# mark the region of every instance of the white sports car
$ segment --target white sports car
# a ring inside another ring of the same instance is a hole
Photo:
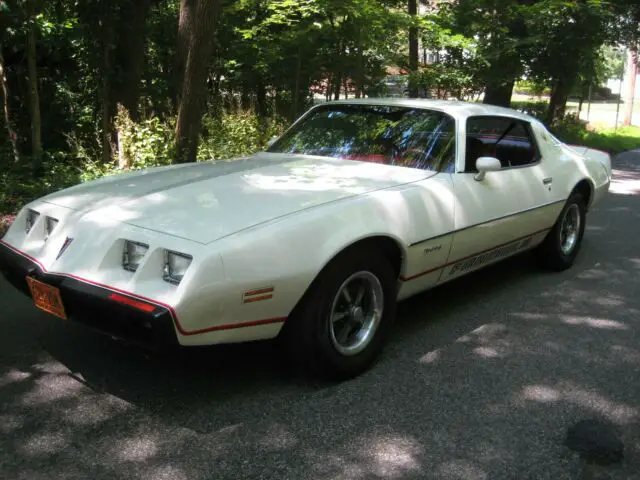
[[[64,319],[70,318],[118,338],[145,343],[191,346],[280,338],[305,366],[337,379],[358,375],[373,363],[391,330],[398,301],[520,252],[533,249],[544,265],[560,271],[572,265],[580,247],[588,211],[609,189],[612,162],[608,153],[562,144],[538,120],[510,109],[461,102],[399,99],[369,99],[332,102],[311,108],[264,152],[240,159],[171,166],[111,176],[48,195],[25,206],[0,243],[0,269],[13,285],[32,297],[36,306]]]

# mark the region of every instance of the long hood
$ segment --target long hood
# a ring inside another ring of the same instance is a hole
[[[239,159],[172,166],[112,176],[67,189],[45,197],[43,201],[78,211],[97,213],[125,223],[206,244],[215,240],[268,221],[327,203],[428,178],[435,173],[384,165],[320,157],[260,153],[253,156]]]

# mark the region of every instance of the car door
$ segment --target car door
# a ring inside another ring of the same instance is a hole
[[[455,230],[447,266],[443,271],[440,281],[447,281],[533,246],[541,241],[552,226],[562,206],[554,198],[552,191],[552,177],[537,145],[531,126],[524,120],[507,116],[471,116],[460,129],[462,157],[452,181],[456,200],[454,219]],[[483,155],[499,159],[501,164],[500,171],[488,172],[482,180],[476,180],[475,161]]]

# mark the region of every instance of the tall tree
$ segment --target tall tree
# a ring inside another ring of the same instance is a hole
[[[3,118],[9,141],[12,149],[15,163],[20,159],[17,141],[17,135],[12,126],[12,121],[9,109],[9,89],[6,74],[5,61],[3,51],[5,31],[7,27],[7,14],[10,8],[4,0],[0,0],[0,80],[2,97],[3,111]]]
[[[35,171],[40,175],[42,156],[41,121],[40,103],[38,83],[36,47],[37,37],[36,13],[36,0],[27,0],[26,6],[27,12],[27,56],[28,72],[29,94],[29,107],[31,123],[31,150],[32,164]]]
[[[184,4],[194,5],[194,14],[187,25],[182,26],[183,30],[182,34],[188,39],[188,50],[186,56],[175,135],[176,151],[176,163],[196,162],[198,144],[207,92],[207,76],[209,68],[209,60],[213,45],[213,40],[216,28],[216,20],[221,0],[193,0],[194,4],[190,4],[190,0],[184,0]]]
[[[418,86],[414,76],[418,71],[419,65],[419,46],[417,25],[415,23],[418,11],[417,6],[417,0],[408,0],[408,13],[411,18],[412,23],[409,27],[409,70],[413,75],[410,75],[409,88],[409,97],[418,97]]]

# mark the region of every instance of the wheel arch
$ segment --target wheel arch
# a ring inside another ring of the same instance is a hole
[[[584,178],[578,181],[572,190],[570,195],[577,192],[581,194],[585,199],[586,207],[588,211],[594,197],[595,188],[592,182],[588,178]]]
[[[399,240],[388,234],[375,234],[358,239],[336,251],[322,266],[318,271],[301,296],[292,311],[292,314],[304,301],[308,294],[321,276],[330,266],[341,258],[356,249],[363,249],[368,248],[381,251],[391,262],[397,278],[399,278],[404,270],[406,258],[406,251]]]

